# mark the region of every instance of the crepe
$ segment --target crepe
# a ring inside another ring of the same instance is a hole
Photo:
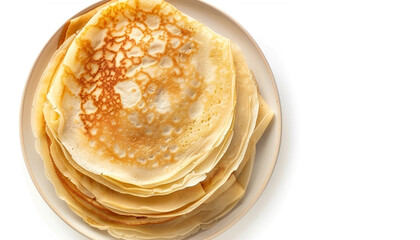
[[[60,115],[58,131],[58,137],[77,163],[90,172],[139,186],[148,187],[172,180],[179,171],[188,172],[209,155],[211,151],[222,143],[232,124],[235,99],[235,76],[229,41],[211,31],[203,25],[184,15],[165,2],[155,1],[118,1],[99,11],[80,31],[71,45],[53,81],[48,98],[56,112]],[[179,18],[174,25],[174,18]]]
[[[73,211],[91,226],[107,231],[113,236],[126,239],[183,239],[203,228],[208,228],[219,218],[228,213],[244,195],[252,170],[256,149],[256,144],[273,117],[273,113],[260,94],[254,77],[239,46],[214,32],[201,23],[184,14],[171,5],[161,0],[112,0],[70,21],[63,30],[58,49],[45,70],[34,99],[33,118],[34,133],[37,138],[37,148],[44,161],[46,174],[53,184],[59,197],[65,201]]]

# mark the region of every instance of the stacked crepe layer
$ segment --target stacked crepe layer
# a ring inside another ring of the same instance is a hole
[[[37,148],[43,159],[47,176],[53,184],[59,197],[65,201],[72,210],[91,226],[107,231],[116,238],[133,239],[181,239],[209,226],[232,209],[243,196],[251,174],[255,153],[255,146],[271,120],[273,113],[260,95],[253,76],[239,47],[227,39],[215,33],[199,22],[184,14],[168,3],[158,0],[122,0],[109,2],[70,21],[64,29],[59,47],[51,59],[41,79],[34,102],[33,115],[33,127],[37,140]]]

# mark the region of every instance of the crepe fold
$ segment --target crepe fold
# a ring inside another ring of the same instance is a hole
[[[253,75],[239,46],[214,32],[198,21],[184,14],[168,3],[160,0],[115,0],[106,3],[68,22],[62,33],[59,46],[42,75],[34,101],[32,120],[34,134],[37,138],[37,148],[44,161],[46,174],[53,184],[59,197],[65,201],[72,210],[91,226],[104,230],[114,237],[126,239],[183,239],[203,228],[209,227],[219,218],[227,214],[244,195],[252,170],[258,140],[264,132],[273,117],[273,113],[260,94]]]

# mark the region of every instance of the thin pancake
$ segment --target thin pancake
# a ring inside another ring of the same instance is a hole
[[[63,44],[58,49],[44,73],[34,101],[34,133],[38,139],[37,148],[43,158],[47,175],[55,187],[58,196],[64,200],[74,212],[92,226],[105,230],[115,237],[138,239],[178,239],[185,238],[203,228],[208,228],[218,219],[230,211],[243,196],[249,181],[254,162],[256,144],[273,117],[273,113],[258,92],[258,87],[241,51],[237,45],[216,34],[200,23],[183,14],[170,5],[160,0],[147,1],[135,0],[112,0],[70,21],[62,35]]]
[[[56,112],[60,115],[58,134],[60,140],[78,164],[88,171],[97,174],[101,174],[120,181],[144,187],[151,187],[170,181],[182,170],[185,175],[204,160],[218,161],[207,158],[211,151],[223,142],[232,124],[235,100],[234,69],[229,41],[211,31],[203,25],[181,13],[172,6],[164,2],[157,1],[120,1],[109,5],[94,15],[78,34],[71,46],[53,82],[48,98]]]

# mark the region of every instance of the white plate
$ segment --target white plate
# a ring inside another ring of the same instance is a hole
[[[169,2],[185,13],[202,22],[221,35],[231,39],[239,45],[244,53],[248,63],[255,75],[259,85],[260,92],[274,112],[274,117],[267,130],[257,145],[257,151],[254,168],[248,188],[244,197],[230,213],[221,219],[211,228],[193,235],[192,239],[212,238],[220,234],[239,220],[252,206],[262,193],[269,180],[277,160],[281,135],[281,116],[279,96],[272,72],[263,54],[253,39],[240,25],[227,15],[219,10],[205,3],[195,0],[170,0]],[[109,239],[109,235],[105,232],[92,228],[71,211],[63,201],[58,198],[52,185],[45,176],[43,163],[35,148],[35,139],[32,133],[31,124],[31,112],[33,99],[40,77],[50,58],[56,49],[61,29],[61,27],[52,37],[41,52],[33,67],[28,79],[22,100],[20,124],[21,143],[23,155],[30,175],[34,184],[43,198],[55,213],[70,226],[87,237],[93,239]],[[78,13],[85,13],[101,3],[97,3]]]

